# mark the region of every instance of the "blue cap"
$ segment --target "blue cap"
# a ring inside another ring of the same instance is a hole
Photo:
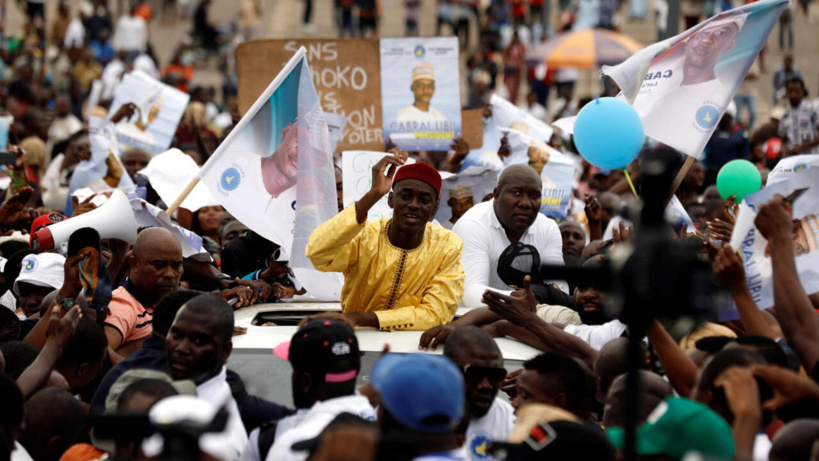
[[[442,356],[413,353],[411,354],[386,354],[376,363],[371,376],[372,385],[379,392],[382,406],[401,424],[414,431],[426,433],[438,433],[450,431],[459,423],[463,415],[465,399],[464,384],[462,374],[450,360]]]

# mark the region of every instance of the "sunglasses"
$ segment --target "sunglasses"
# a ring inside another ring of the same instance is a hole
[[[488,379],[491,384],[502,384],[507,374],[506,369],[497,367],[480,366],[467,364],[462,371],[466,381],[474,383],[479,383],[486,379]]]

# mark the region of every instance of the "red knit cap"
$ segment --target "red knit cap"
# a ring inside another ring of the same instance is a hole
[[[439,197],[442,184],[442,179],[440,173],[427,163],[422,162],[418,162],[410,165],[405,165],[399,168],[393,179],[393,190],[397,182],[406,179],[414,179],[419,180],[428,184],[434,189]]]

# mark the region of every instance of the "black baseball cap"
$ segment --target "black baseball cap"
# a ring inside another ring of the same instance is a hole
[[[328,319],[315,319],[301,327],[294,335],[291,340],[278,345],[273,351],[275,355],[284,360],[288,360],[294,369],[314,373],[324,373],[325,382],[332,383],[346,382],[355,379],[360,369],[360,355],[357,339],[353,331],[341,321]],[[333,365],[343,360],[350,364],[349,370],[335,370],[329,372]]]
[[[535,247],[521,242],[517,242],[510,245],[503,251],[498,260],[497,273],[501,280],[507,285],[522,288],[524,276],[529,275],[533,284],[542,283],[542,278],[539,271],[541,266],[541,262],[539,253]]]

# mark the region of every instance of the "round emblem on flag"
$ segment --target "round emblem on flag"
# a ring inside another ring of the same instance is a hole
[[[417,45],[414,50],[414,53],[416,57],[420,58],[424,57],[425,53],[425,48],[421,45]]]
[[[223,190],[228,191],[232,191],[237,189],[240,184],[241,180],[241,175],[239,171],[234,167],[230,167],[225,170],[222,174],[220,180],[220,184]]]
[[[483,435],[478,435],[470,441],[469,450],[471,454],[473,459],[477,459],[481,460],[489,458],[488,448],[491,442],[489,438]]]
[[[806,169],[807,167],[807,165],[803,163],[795,166],[793,171],[796,172],[802,171]]]
[[[695,119],[698,126],[705,129],[711,129],[720,121],[720,115],[718,109],[714,106],[710,104],[707,104],[700,107],[696,112]]]

